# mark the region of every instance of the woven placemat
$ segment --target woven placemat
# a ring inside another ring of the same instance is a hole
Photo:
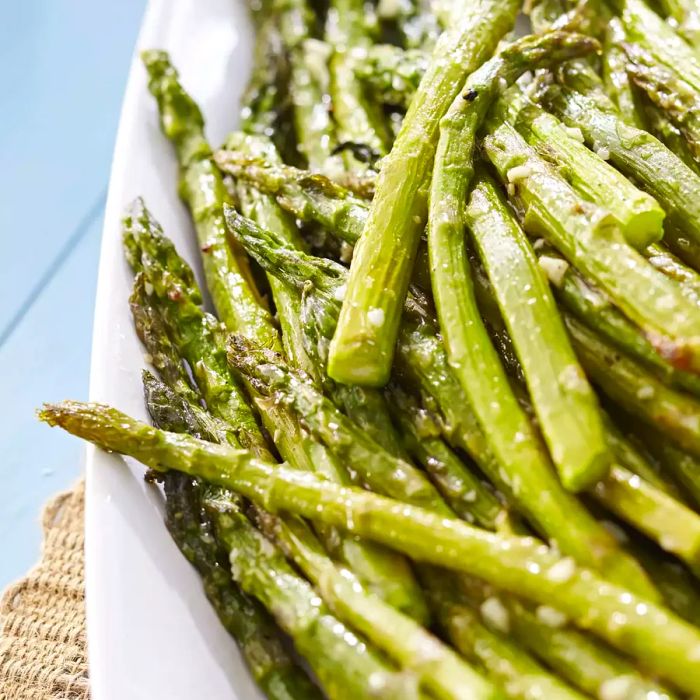
[[[54,497],[45,508],[42,519],[44,538],[41,560],[25,577],[7,589],[0,600],[0,700],[82,700],[89,698],[84,603],[84,485],[81,481],[73,490]]]

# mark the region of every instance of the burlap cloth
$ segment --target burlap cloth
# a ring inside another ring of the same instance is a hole
[[[81,481],[72,491],[60,494],[49,502],[43,513],[44,540],[40,562],[21,580],[7,589],[0,600],[0,700],[82,700],[89,697],[86,645],[84,600],[84,485]]]

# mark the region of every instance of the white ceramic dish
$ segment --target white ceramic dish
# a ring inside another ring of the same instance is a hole
[[[143,483],[143,468],[89,447],[87,457],[86,569],[89,657],[93,700],[213,700],[262,698],[249,677],[233,641],[220,626],[202,592],[196,575],[175,547],[163,525],[160,493]],[[126,92],[113,164],[103,237],[95,316],[90,399],[113,405],[137,417],[146,417],[140,387],[140,373],[145,364],[141,347],[133,331],[127,301],[132,279],[121,249],[120,220],[127,203],[141,195],[179,249],[192,262],[198,259],[195,240],[186,212],[176,195],[176,164],[171,147],[159,130],[155,105],[147,89],[146,76],[138,58],[138,49],[159,47],[169,50],[185,84],[205,110],[211,142],[219,143],[227,131],[234,127],[239,97],[249,73],[252,32],[242,0],[151,0],[146,13]]]

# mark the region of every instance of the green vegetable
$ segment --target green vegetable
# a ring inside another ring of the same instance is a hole
[[[337,526],[409,553],[412,558],[474,575],[535,602],[553,605],[579,626],[592,631],[690,693],[700,684],[700,666],[695,656],[700,644],[700,631],[677,618],[673,613],[597,576],[593,572],[577,568],[571,560],[564,560],[533,540],[492,534],[451,518],[358,489],[338,486],[315,476],[252,458],[248,452],[205,442],[186,436],[163,432],[132,419],[118,411],[99,404],[65,403],[45,406],[39,415],[42,420],[93,442],[103,448],[132,456],[155,470],[173,468],[233,490],[272,509],[277,509]],[[254,567],[264,575],[265,567]]]
[[[520,361],[545,440],[564,487],[576,492],[595,483],[607,473],[611,460],[596,399],[576,359],[547,283],[543,277],[531,246],[492,180],[482,175],[476,181],[466,213],[466,220]],[[482,404],[499,403],[489,416],[484,414],[481,422],[488,436],[495,425],[510,425],[509,432],[503,431],[499,439],[505,444],[493,450],[511,449],[501,459],[508,462],[530,460],[527,471],[547,470],[549,466],[539,450],[528,418],[511,393],[505,375],[483,365],[471,371],[472,381],[462,381],[463,388],[470,393],[473,404],[483,395]],[[491,382],[490,388],[476,386],[476,376]],[[476,358],[484,354],[472,339],[470,346]],[[444,330],[449,354],[450,333]],[[495,382],[500,373],[500,388]]]
[[[514,0],[481,0],[467,8],[458,22],[443,33],[438,41],[429,67],[412,102],[394,146],[382,165],[377,188],[364,234],[355,251],[346,296],[329,355],[329,375],[338,382],[382,386],[388,381],[403,306],[422,229],[426,221],[428,185],[438,138],[438,124],[461,87],[464,75],[480,65],[493,49],[498,41],[513,25],[519,6]]]

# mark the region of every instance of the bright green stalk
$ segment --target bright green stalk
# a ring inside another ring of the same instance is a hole
[[[390,384],[388,389],[391,408],[398,423],[408,451],[419,461],[449,505],[458,515],[469,522],[475,522],[489,530],[496,530],[507,517],[505,508],[498,498],[442,440],[441,430],[429,413],[420,407],[415,399],[395,384]]]
[[[466,213],[466,220],[520,361],[544,437],[563,484],[569,490],[578,491],[592,485],[605,475],[611,462],[597,401],[576,359],[547,283],[543,277],[531,246],[492,180],[487,176],[481,176],[476,181]],[[475,405],[479,394],[489,403],[499,403],[498,413],[481,419],[488,436],[492,424],[511,420],[512,432],[502,434],[502,439],[513,446],[515,453],[502,460],[525,460],[525,437],[532,432],[528,419],[510,393],[507,400],[499,398],[507,390],[507,378],[501,373],[501,388],[477,389],[475,384],[470,388],[463,383],[465,391],[478,394],[472,399]],[[474,367],[471,376],[495,382],[496,374],[490,370]],[[548,468],[546,461],[533,449],[531,470]],[[479,346],[472,342],[473,353],[479,354]],[[444,330],[449,353],[450,334]]]
[[[388,381],[401,316],[422,229],[426,221],[428,186],[438,138],[438,124],[461,87],[464,76],[483,62],[501,38],[512,26],[520,4],[514,0],[479,0],[465,10],[458,22],[442,34],[436,46],[430,65],[412,102],[392,150],[383,163],[365,231],[353,259],[346,297],[330,351],[329,375],[339,382],[382,386]]]
[[[700,517],[680,502],[622,467],[613,466],[608,476],[595,485],[592,491],[597,500],[619,517],[628,522],[655,541],[665,550],[679,557],[695,572],[700,572]]]
[[[425,690],[436,697],[446,700],[458,700],[468,694],[470,698],[503,698],[502,694],[472,669],[451,649],[410,618],[402,614],[365,590],[350,571],[337,568],[319,549],[308,546],[303,537],[297,539],[293,522],[280,539],[280,527],[266,528],[287,555],[313,583],[326,603],[337,617],[361,633],[404,670],[415,676]]]
[[[700,270],[700,177],[680,159],[651,134],[626,124],[615,112],[602,96],[590,93],[582,94],[562,86],[551,86],[543,93],[546,106],[557,114],[568,126],[580,128],[589,147],[606,149],[613,165],[636,182],[659,202],[667,213],[664,242],[679,256],[694,267]],[[575,83],[577,91],[582,86],[580,74]]]
[[[45,406],[38,416],[44,421],[93,442],[104,449],[130,455],[154,470],[176,469],[233,490],[269,509],[278,510],[342,527],[359,536],[370,538],[410,555],[414,559],[468,573],[535,602],[556,607],[577,625],[592,631],[640,661],[645,666],[691,693],[700,685],[700,631],[676,617],[673,613],[599,577],[590,570],[580,569],[531,538],[507,537],[476,528],[467,523],[355,488],[341,487],[314,476],[252,458],[248,452],[158,430],[103,405],[66,402]]]
[[[599,283],[622,310],[645,330],[662,355],[682,358],[688,368],[700,370],[700,309],[685,298],[680,287],[653,268],[639,253],[626,243],[616,223],[607,211],[582,199],[555,170],[534,152],[512,126],[507,124],[497,125],[491,122],[489,135],[484,140],[485,153],[496,169],[501,179],[515,185],[519,201],[524,210],[524,226],[529,233],[542,236],[587,276]]]
[[[295,573],[272,543],[256,530],[243,514],[228,504],[223,506],[215,502],[210,506],[216,514],[217,534],[230,553],[231,568],[234,578],[246,593],[259,599],[294,642],[296,648],[309,664],[328,698],[340,700],[353,700],[359,697],[370,697],[379,690],[380,697],[402,699],[408,697],[423,697],[419,692],[413,693],[400,676],[370,647],[357,637],[319,601],[318,597],[308,582]]]
[[[648,194],[641,191],[624,176],[606,162],[599,154],[608,155],[599,149],[597,155],[581,143],[582,135],[563,126],[557,118],[519,96],[510,95],[499,104],[498,112],[513,124],[530,146],[534,148],[542,158],[554,163],[570,185],[586,199],[607,210],[618,223],[627,242],[641,251],[662,238],[665,213],[659,204]]]
[[[645,91],[650,100],[667,114],[685,137],[691,152],[697,160],[700,156],[700,92],[688,83],[674,70],[658,64],[648,52],[636,45],[626,44],[625,50],[629,59],[628,72],[635,84]]]
[[[198,237],[207,285],[220,319],[229,326],[245,333],[251,328],[268,329],[269,347],[274,346],[275,332],[269,312],[262,306],[245,255],[231,248],[227,239],[222,207],[227,198],[221,175],[211,159],[212,153],[204,135],[204,121],[199,108],[179,83],[178,74],[171,64],[167,53],[160,51],[147,51],[141,55],[150,77],[149,89],[158,102],[163,132],[173,142],[180,166],[180,193],[191,211]]]
[[[700,401],[671,389],[631,359],[620,354],[582,324],[570,316],[565,316],[566,324],[572,338],[574,346],[584,368],[591,378],[605,394],[632,414],[653,426],[662,426],[665,434],[693,454],[700,455]]]
[[[655,61],[681,73],[684,77],[696,90],[700,91],[700,60],[696,51],[677,34],[674,29],[641,0],[613,0],[612,4],[619,12],[628,42],[637,44],[651,54]]]
[[[426,567],[423,577],[429,589],[431,602],[449,639],[462,655],[481,666],[489,677],[503,686],[509,698],[524,700],[540,696],[553,700],[580,700],[584,697],[551,674],[529,655],[505,636],[493,632],[481,624],[476,613],[466,602],[455,586],[454,579],[442,571]]]
[[[653,588],[635,561],[620,551],[612,537],[590,515],[579,502],[563,489],[550,467],[533,473],[517,460],[512,463],[510,473],[495,457],[470,407],[468,399],[448,364],[446,354],[433,319],[425,310],[426,305],[412,295],[408,301],[397,345],[397,370],[418,385],[420,393],[437,403],[445,419],[445,438],[469,453],[494,483],[541,531],[557,541],[562,550],[603,571],[610,578],[631,583],[650,598],[656,595]],[[265,268],[299,289],[309,281],[319,288],[325,289],[328,296],[337,298],[339,289],[343,287],[347,273],[343,267],[284,247],[272,234],[260,230],[249,222],[237,227],[235,212],[231,212],[233,216],[231,231],[247,234],[241,238],[250,254]],[[369,464],[377,452],[377,446],[363,434],[358,437],[358,442],[352,437],[330,443],[337,435],[338,421],[326,412],[318,413],[316,402],[306,403],[303,409],[314,422],[327,421],[323,427],[330,447],[336,450],[367,449]],[[365,457],[353,452],[359,463],[355,468],[366,468]],[[388,465],[397,463],[382,456],[382,462]],[[302,385],[300,389],[306,393],[310,390]]]
[[[355,75],[350,54],[351,48],[367,46],[372,42],[365,22],[367,10],[361,0],[331,0],[326,23],[326,40],[334,49],[329,63],[331,96],[333,107],[333,116],[336,124],[340,144],[354,144],[369,150],[373,160],[386,154],[390,140],[379,105],[367,99],[361,84]],[[364,169],[357,159],[348,154],[345,162],[350,170]]]
[[[303,221],[317,223],[329,230],[337,237],[351,245],[355,244],[360,237],[367,219],[368,205],[366,201],[356,197],[346,189],[339,186],[323,175],[280,164],[254,159],[236,151],[226,150],[216,153],[215,160],[221,169],[267,194],[274,196],[281,207]]]
[[[606,294],[591,284],[575,269],[558,256],[541,249],[538,253],[541,267],[550,279],[557,299],[567,311],[573,314],[608,341],[657,372],[669,385],[686,390],[700,397],[700,379],[697,375],[677,369],[670,361],[661,357],[641,329],[624,316]]]
[[[613,17],[609,21],[606,29],[602,67],[603,71],[603,79],[607,93],[615,104],[621,115],[628,123],[640,129],[645,129],[644,112],[640,103],[639,97],[635,92],[627,74],[628,61],[621,45],[625,40],[624,29],[619,18]]]
[[[557,610],[545,604],[536,608],[528,607],[515,597],[502,595],[499,591],[472,577],[463,577],[461,581],[463,592],[471,604],[480,608],[485,624],[493,629],[498,622],[515,641],[537,657],[575,687],[595,697],[606,698],[604,691],[620,685],[630,700],[664,700],[675,698],[669,691],[642,677],[632,663],[595,639],[572,628]],[[494,609],[500,613],[500,617],[493,614]]]
[[[686,40],[692,46],[696,48],[700,47],[700,6],[696,0],[660,0],[660,4],[670,21],[677,30]]]
[[[319,697],[319,692],[288,654],[279,635],[279,631],[263,609],[246,596],[233,584],[226,559],[213,535],[213,522],[203,514],[200,498],[201,487],[184,474],[172,471],[163,476],[166,499],[166,525],[180,550],[201,575],[205,592],[223,625],[239,644],[253,677],[269,698],[279,700],[305,699]],[[147,407],[157,427],[190,433],[207,440],[207,428],[189,406],[188,401],[149,374],[144,374]]]

